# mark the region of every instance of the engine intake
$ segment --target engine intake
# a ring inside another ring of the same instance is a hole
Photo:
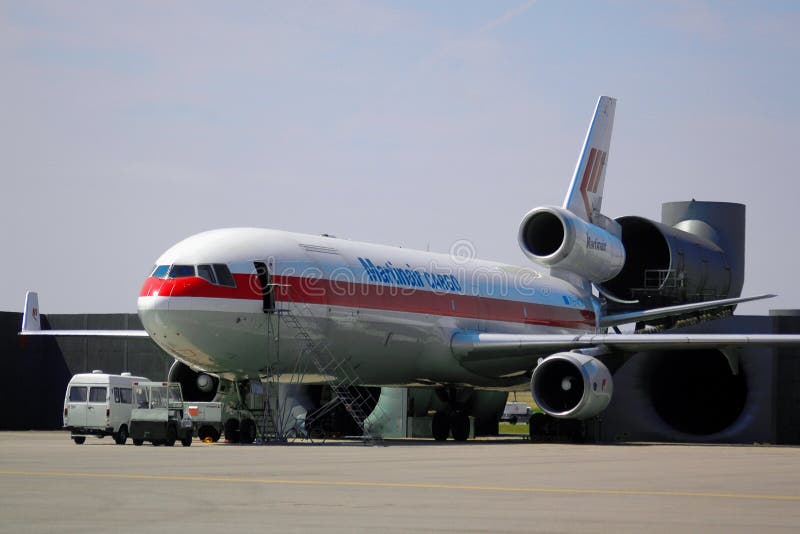
[[[612,397],[613,385],[611,374],[605,365],[597,358],[577,353],[558,353],[543,360],[535,369],[531,378],[531,393],[536,404],[549,415],[559,418],[570,419],[585,419],[595,416],[607,407]]]
[[[176,359],[170,368],[168,375],[168,380],[172,382],[176,382],[180,383],[184,399],[189,402],[209,402],[213,400],[217,393],[219,385],[219,378],[212,375],[196,371]]]
[[[625,250],[619,238],[607,229],[587,222],[565,209],[552,207],[540,207],[531,211],[524,217],[519,229],[518,240],[524,253],[533,261],[553,268],[575,273],[593,282],[603,282],[615,277],[622,270],[625,260]],[[612,221],[605,221],[612,225],[617,225]]]

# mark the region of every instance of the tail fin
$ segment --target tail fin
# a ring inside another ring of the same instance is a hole
[[[616,99],[606,96],[601,96],[598,101],[593,118],[589,127],[563,207],[587,221],[592,223],[595,216],[600,213],[601,208],[606,165],[608,157],[616,103]]]
[[[41,323],[38,300],[38,294],[33,291],[29,291],[26,293],[25,308],[22,321],[22,332],[39,331],[41,330]]]

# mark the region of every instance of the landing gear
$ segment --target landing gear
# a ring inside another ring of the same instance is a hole
[[[444,441],[451,435],[453,440],[463,442],[469,438],[470,430],[470,419],[466,412],[460,411],[456,411],[448,413],[444,411],[437,411],[432,418],[432,435],[436,441]]]
[[[450,421],[448,415],[444,412],[436,412],[432,419],[432,435],[436,441],[445,441],[449,435],[450,429]]]
[[[458,411],[452,413],[450,416],[450,428],[453,439],[460,442],[467,441],[470,431],[470,421],[468,415],[463,412]]]
[[[75,443],[79,445],[84,443],[86,439],[85,436],[73,436],[72,438]]]
[[[257,431],[255,421],[252,419],[244,419],[241,421],[240,432],[240,443],[245,444],[252,444],[255,440],[257,436]]]
[[[239,441],[239,420],[234,418],[230,418],[225,422],[224,429],[225,439],[230,442],[234,442],[235,443]]]

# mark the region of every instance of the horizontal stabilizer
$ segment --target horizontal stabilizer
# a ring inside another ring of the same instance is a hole
[[[149,337],[148,333],[144,330],[42,330],[41,325],[41,318],[38,301],[38,296],[37,292],[31,291],[26,292],[25,308],[22,321],[22,328],[18,335],[25,336],[69,337],[94,337],[117,338],[138,338]]]

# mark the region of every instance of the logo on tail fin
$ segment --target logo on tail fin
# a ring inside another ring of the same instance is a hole
[[[588,194],[590,192],[596,195],[603,166],[605,165],[607,153],[606,152],[595,148],[591,148],[588,161],[582,179],[580,187],[580,192],[584,201],[587,217],[591,223],[592,215],[591,203]]]

